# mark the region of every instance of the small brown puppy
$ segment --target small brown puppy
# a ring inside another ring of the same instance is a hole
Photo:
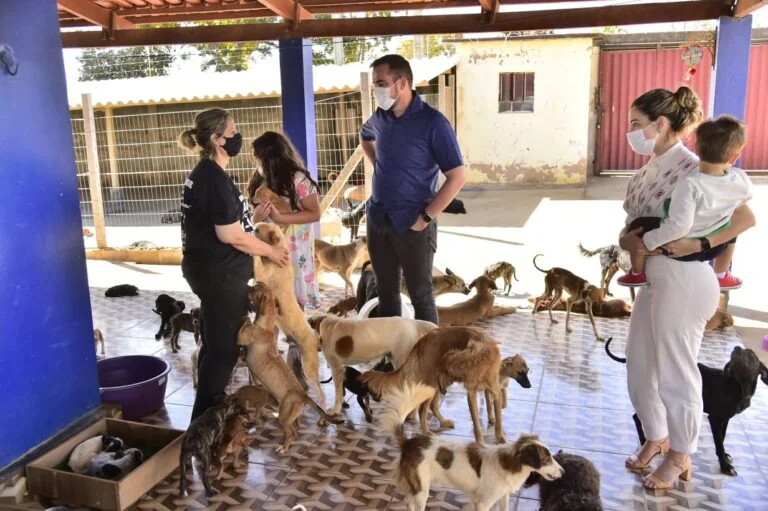
[[[468,326],[485,317],[490,317],[512,313],[517,310],[513,307],[500,307],[494,308],[495,297],[493,293],[497,288],[494,282],[485,276],[481,276],[470,283],[469,288],[477,287],[477,292],[474,296],[463,302],[455,304],[449,307],[438,307],[439,326]]]
[[[347,296],[354,294],[354,288],[350,279],[351,274],[356,267],[363,262],[367,248],[366,236],[361,236],[351,243],[344,245],[334,245],[322,240],[316,239],[314,243],[316,263],[316,267],[319,271],[323,269],[336,273],[341,276],[345,283],[345,292]]]
[[[328,314],[333,314],[340,317],[347,317],[348,313],[355,310],[358,304],[356,297],[352,296],[351,297],[347,297],[339,301],[328,309]]]
[[[235,398],[243,409],[247,411],[249,421],[255,424],[261,417],[262,412],[266,408],[272,408],[277,409],[279,405],[276,399],[263,386],[255,385],[247,385],[242,387],[234,394]]]
[[[172,317],[170,321],[172,333],[171,334],[170,343],[173,353],[178,352],[179,347],[178,339],[181,332],[184,331],[194,334],[195,340],[195,344],[199,345],[200,332],[199,328],[200,320],[200,308],[192,308],[189,313],[182,312]]]
[[[506,408],[508,403],[507,395],[510,379],[517,381],[522,388],[531,388],[531,383],[528,377],[529,369],[525,360],[520,354],[502,359],[499,376],[500,382],[500,396],[502,409]],[[485,396],[489,426],[495,424],[495,419],[493,397],[486,389]]]
[[[217,448],[216,455],[219,467],[218,471],[214,479],[220,479],[224,469],[224,458],[229,454],[233,454],[233,467],[237,469],[240,465],[240,458],[244,452],[247,460],[247,454],[248,438],[247,433],[252,425],[247,414],[243,413],[232,417],[227,421],[221,443]]]
[[[279,413],[278,420],[284,432],[283,443],[276,451],[282,455],[287,452],[298,431],[298,419],[307,404],[313,406],[321,416],[320,423],[341,423],[344,419],[335,419],[328,414],[304,392],[301,385],[279,353],[277,347],[277,337],[275,333],[275,320],[277,305],[274,296],[264,283],[258,282],[251,291],[251,299],[257,310],[257,321],[253,324],[247,315],[243,320],[243,324],[238,334],[238,344],[248,346],[247,363],[253,379],[260,381],[279,403]]]
[[[95,346],[97,350],[100,343],[101,346],[101,355],[104,355],[105,353],[104,339],[103,334],[100,329],[94,329],[93,331]]]
[[[537,266],[536,260],[541,254],[534,256],[533,263],[535,268],[545,274],[545,289],[544,294],[537,298],[533,310],[534,315],[538,310],[538,303],[547,299],[551,299],[548,311],[552,323],[557,323],[552,314],[552,310],[562,298],[563,291],[567,291],[569,295],[566,301],[566,332],[572,332],[570,325],[571,309],[575,303],[583,302],[597,341],[605,342],[598,332],[594,318],[592,307],[593,303],[604,301],[602,290],[569,271],[562,268],[554,267],[549,270],[543,270]]]
[[[507,296],[511,291],[513,277],[515,281],[519,281],[516,277],[516,271],[513,265],[507,262],[502,261],[493,264],[487,267],[484,272],[484,276],[495,282],[499,278],[503,278],[504,284],[504,292]]]
[[[251,197],[251,203],[254,207],[261,202],[268,201],[282,214],[287,214],[292,213],[292,210],[288,200],[281,197],[265,185],[261,185],[256,191],[253,197]],[[284,231],[288,224],[278,224],[281,229]]]

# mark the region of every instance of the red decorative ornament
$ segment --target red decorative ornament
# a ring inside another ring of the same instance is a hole
[[[689,74],[692,76],[696,74],[696,70],[695,68],[691,68],[689,71]]]

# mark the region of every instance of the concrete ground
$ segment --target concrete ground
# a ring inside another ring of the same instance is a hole
[[[465,191],[459,196],[465,203],[468,215],[443,215],[440,219],[438,247],[434,265],[443,271],[448,266],[468,282],[479,275],[487,265],[502,260],[511,262],[517,269],[519,282],[514,282],[511,299],[499,299],[510,304],[525,306],[527,296],[539,294],[543,289],[542,275],[532,266],[532,257],[540,252],[539,265],[545,268],[556,266],[565,267],[599,285],[600,271],[599,260],[583,258],[576,247],[579,242],[590,249],[615,243],[624,221],[622,202],[627,182],[627,177],[600,177],[590,179],[586,188],[485,191]],[[737,328],[746,345],[758,352],[764,361],[768,362],[768,352],[761,350],[762,337],[768,334],[768,307],[763,294],[768,287],[768,273],[762,273],[761,268],[768,235],[768,179],[755,178],[755,197],[751,205],[758,219],[758,226],[740,237],[734,263],[734,273],[745,280],[744,287],[731,293],[730,308],[735,317]],[[103,287],[130,281],[145,290],[189,290],[178,267],[154,266],[88,261],[90,286]],[[161,244],[170,237],[177,237],[178,226],[143,228],[111,228],[109,234],[110,246],[126,245],[138,239],[147,239]],[[610,288],[617,297],[629,299],[628,291],[614,282]],[[459,294],[439,297],[438,303],[446,304],[463,299]],[[325,275],[322,280],[335,287],[343,284],[336,275]]]

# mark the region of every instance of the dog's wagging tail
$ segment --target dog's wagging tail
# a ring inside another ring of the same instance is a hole
[[[533,259],[533,264],[536,269],[541,272],[546,274],[547,272],[548,274],[549,270],[544,270],[539,267],[538,266],[536,263],[536,259],[541,256],[543,256],[543,254],[537,254]]]
[[[619,357],[615,355],[610,351],[609,346],[612,340],[612,337],[611,337],[607,339],[604,347],[607,354],[610,358],[618,362],[622,363],[626,363],[628,359],[620,357]]]

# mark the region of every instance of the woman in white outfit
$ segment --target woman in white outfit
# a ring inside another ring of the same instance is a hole
[[[718,280],[707,261],[724,249],[725,243],[754,225],[755,219],[748,205],[742,205],[733,214],[731,226],[706,238],[678,240],[665,245],[663,252],[670,257],[660,256],[660,251],[649,252],[639,230],[621,233],[620,245],[631,252],[658,256],[649,258],[646,265],[648,286],[639,290],[633,307],[627,345],[627,379],[630,398],[642,424],[648,441],[626,463],[627,469],[641,471],[647,469],[656,456],[665,455],[664,462],[643,481],[647,488],[670,488],[679,477],[688,479],[692,475],[690,455],[696,451],[702,414],[701,379],[697,366],[697,359],[706,322],[715,312],[719,298]],[[636,99],[629,112],[630,131],[627,136],[631,147],[638,153],[652,156],[651,160],[630,179],[624,206],[627,213],[626,225],[641,216],[662,216],[665,201],[679,182],[697,167],[698,159],[681,141],[702,118],[700,100],[689,87],[681,87],[675,92],[664,89],[652,89]],[[673,259],[688,256],[686,261]]]

